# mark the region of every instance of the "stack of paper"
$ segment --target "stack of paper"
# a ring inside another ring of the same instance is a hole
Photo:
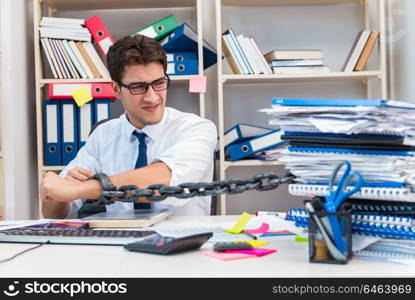
[[[281,139],[287,141],[290,146],[286,149],[275,149],[267,152],[268,155],[282,154],[280,161],[285,163],[287,169],[294,175],[299,183],[289,186],[289,191],[295,195],[327,196],[328,192],[327,185],[333,170],[338,162],[346,160],[350,161],[352,165],[352,171],[358,171],[363,175],[364,185],[360,191],[352,196],[356,198],[411,201],[415,201],[415,195],[412,191],[415,186],[415,105],[403,102],[377,99],[272,99],[272,108],[260,110],[271,115],[270,124],[281,126],[282,134]]]

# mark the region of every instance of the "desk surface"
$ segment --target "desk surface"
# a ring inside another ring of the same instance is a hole
[[[53,245],[46,245],[28,252],[12,260],[0,264],[0,277],[146,277],[415,277],[415,270],[409,267],[395,264],[353,259],[346,265],[316,264],[308,263],[308,243],[297,243],[292,239],[283,238],[279,240],[274,240],[264,247],[278,249],[277,253],[263,257],[224,262],[204,256],[203,252],[212,250],[206,246],[199,250],[166,256],[151,254],[132,252],[126,250],[120,246]],[[164,222],[163,226],[170,224],[176,225],[188,222],[202,222],[208,225],[225,223],[236,220],[238,216],[211,216],[207,217],[175,217]],[[34,244],[22,244],[0,243],[0,260],[32,246]]]

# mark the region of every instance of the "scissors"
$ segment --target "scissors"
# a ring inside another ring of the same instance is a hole
[[[351,172],[351,163],[348,161],[343,161],[336,165],[329,182],[329,193],[323,206],[324,210],[329,213],[336,213],[343,202],[349,197],[360,190],[363,184],[363,176],[358,172]],[[343,238],[342,232],[339,220],[337,216],[332,214],[328,215],[331,230],[337,247],[342,253],[345,253],[347,247],[344,239]],[[337,176],[342,168],[346,168],[338,183],[335,183]],[[349,184],[355,179],[354,185],[352,189],[348,190]]]

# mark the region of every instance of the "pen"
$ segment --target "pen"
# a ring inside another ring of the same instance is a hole
[[[257,240],[257,236],[255,236],[255,235],[248,232],[244,230],[243,233],[252,238],[255,240]]]
[[[281,212],[277,212],[261,211],[256,211],[255,215],[258,216],[265,216],[269,215],[274,216],[281,218],[285,218],[286,214],[287,213]]]

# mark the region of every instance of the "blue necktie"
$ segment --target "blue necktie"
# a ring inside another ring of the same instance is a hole
[[[139,143],[138,150],[138,157],[134,168],[138,168],[142,167],[147,166],[147,147],[145,143],[146,134],[144,133],[135,132],[133,133],[137,138]],[[151,203],[134,203],[134,209],[150,209],[151,207]]]

